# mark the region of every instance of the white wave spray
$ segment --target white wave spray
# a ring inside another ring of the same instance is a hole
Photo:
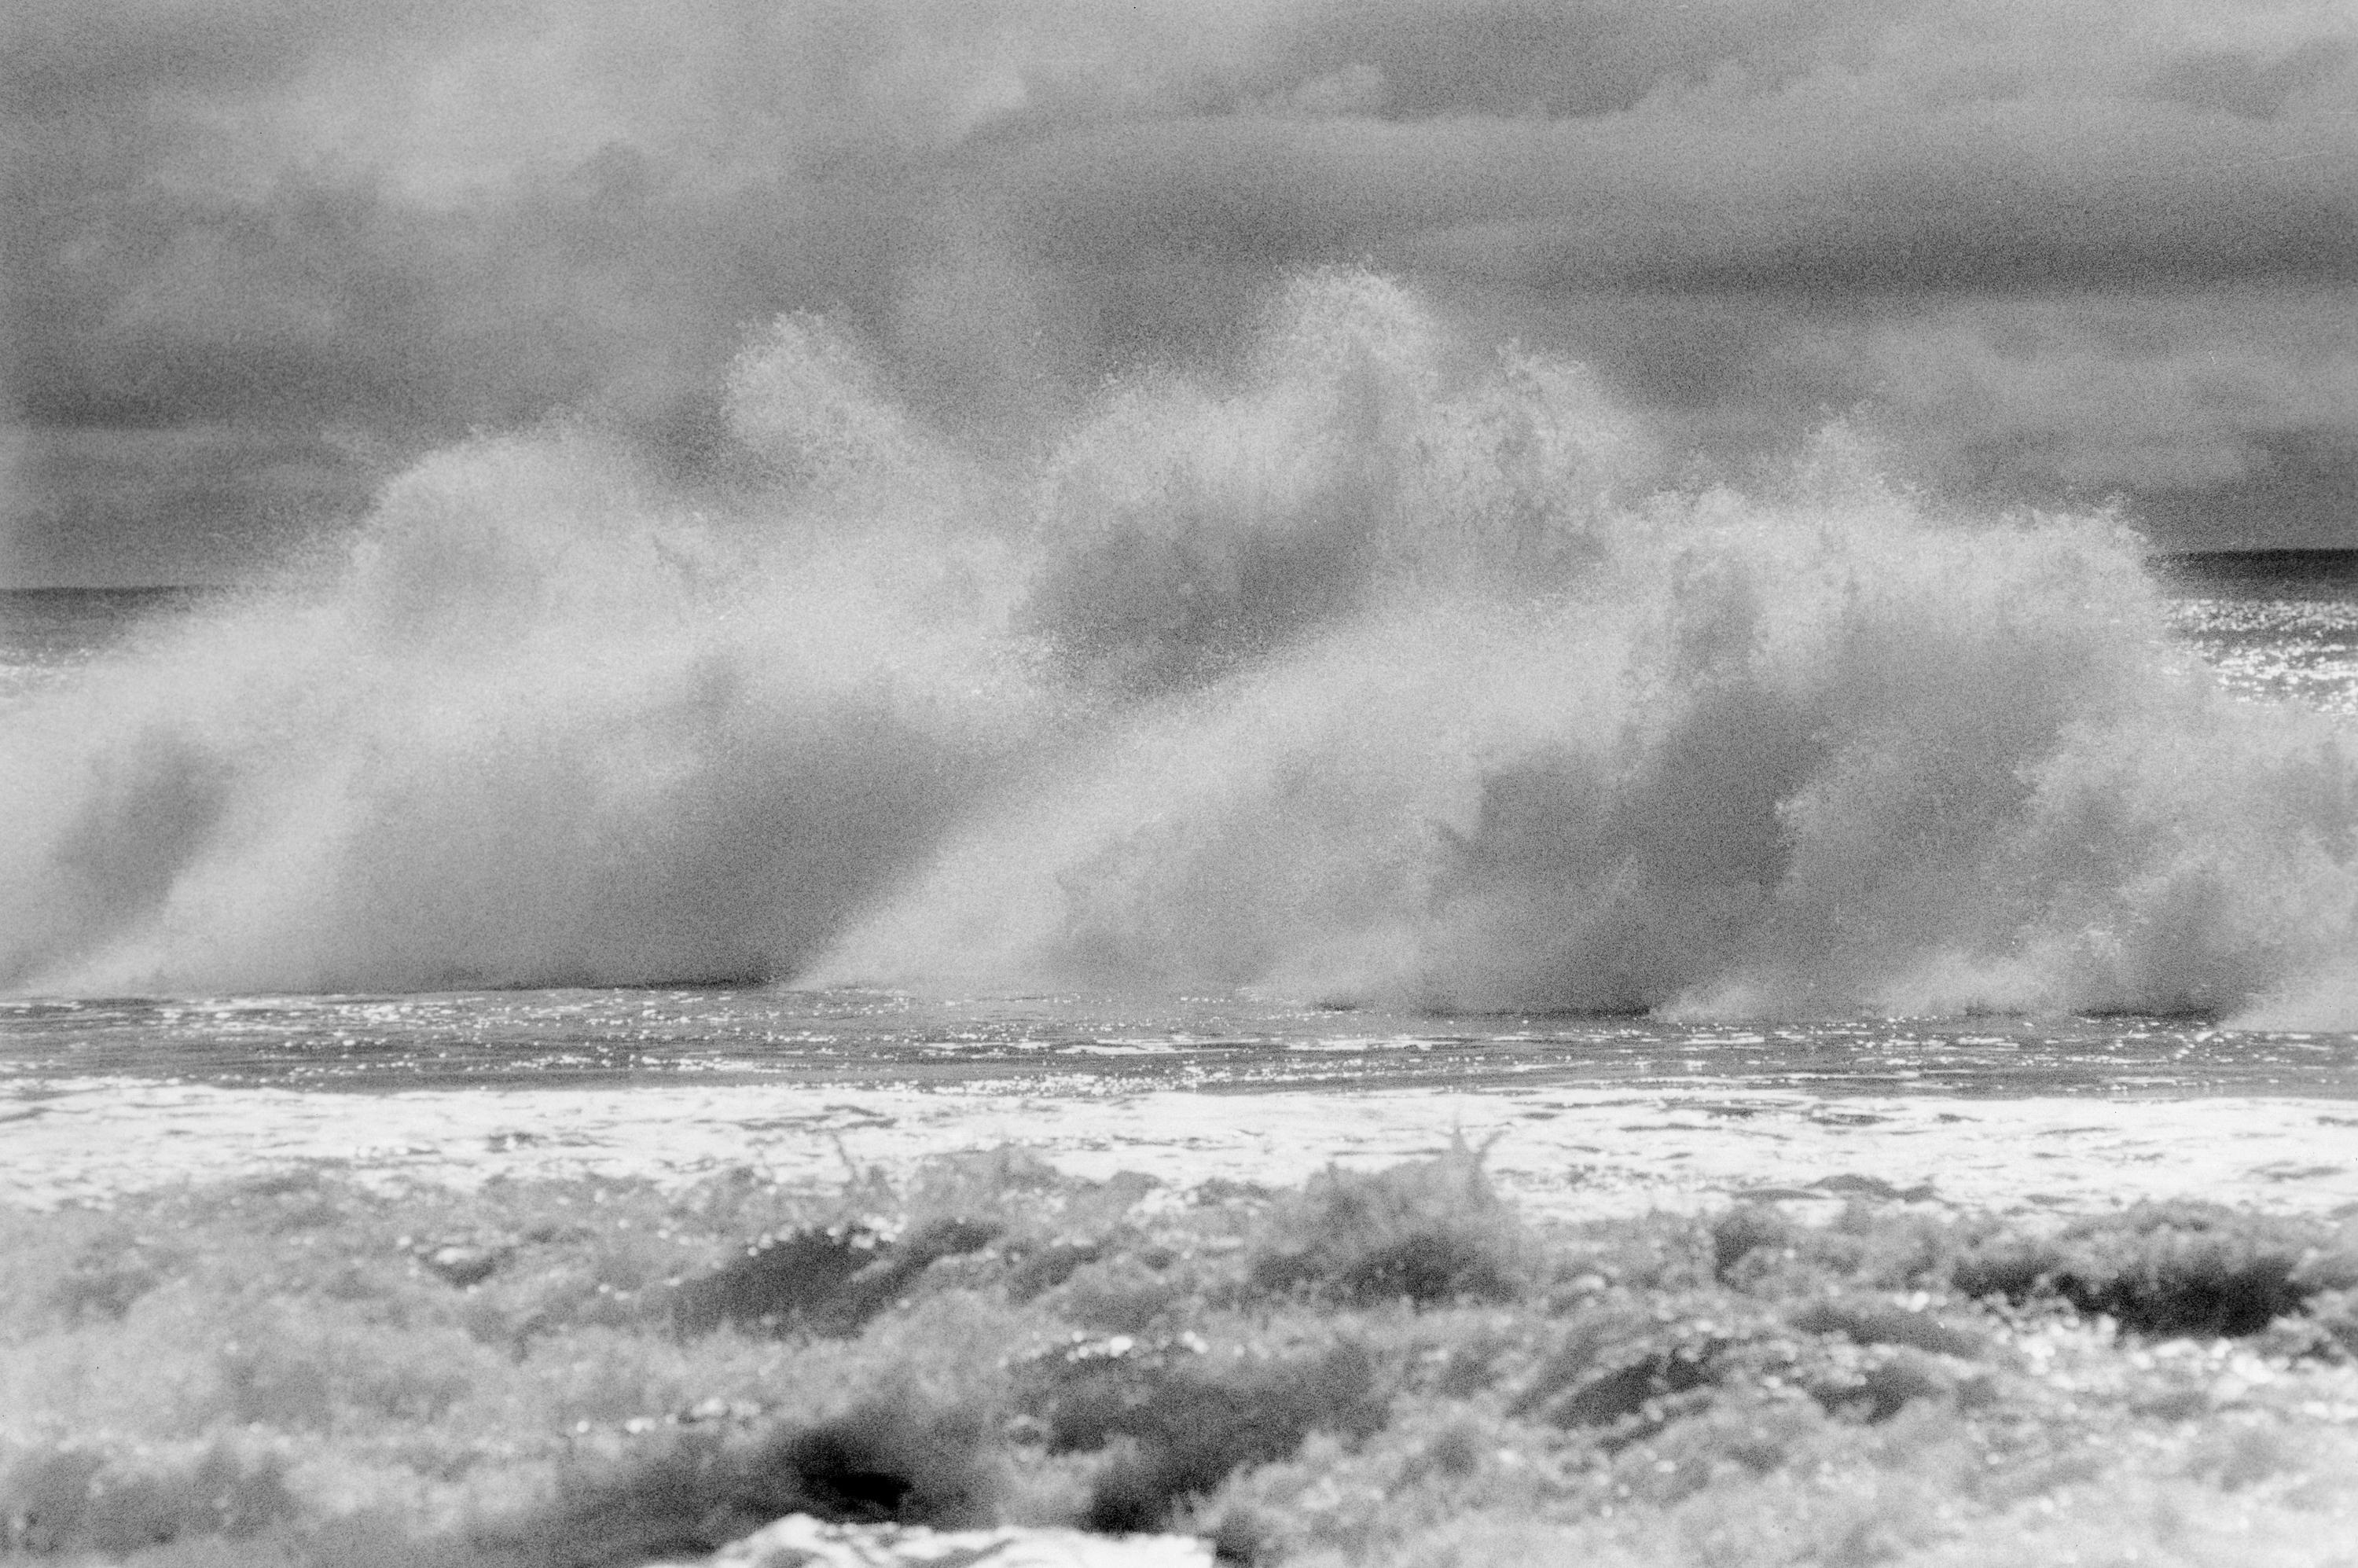
[[[1771,494],[1660,487],[1650,442],[1575,367],[1454,343],[1404,290],[1360,272],[1324,272],[1293,285],[1248,361],[1222,376],[1165,370],[1124,382],[1029,465],[965,456],[897,411],[856,345],[819,319],[789,318],[745,351],[730,383],[731,479],[685,487],[578,429],[482,440],[438,455],[391,485],[330,585],[207,619],[0,711],[0,988],[29,993],[369,989],[740,978],[1004,985],[1232,986],[1466,1007],[1800,1013],[2079,1009],[2346,1015],[2358,993],[2358,754],[2325,718],[2231,701],[2171,643],[2133,540],[2106,517],[1940,518],[1831,431]]]

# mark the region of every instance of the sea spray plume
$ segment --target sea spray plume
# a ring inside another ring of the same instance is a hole
[[[881,373],[859,343],[838,325],[811,312],[784,315],[752,338],[735,358],[726,381],[727,426],[742,452],[791,492],[816,492],[840,500],[855,500],[882,482],[915,488],[912,481],[945,466],[946,454],[930,445],[882,389]]]
[[[2016,961],[2048,914],[2009,874],[2032,824],[2036,776],[2091,725],[2201,724],[2219,704],[2173,674],[2135,559],[2098,519],[1967,528],[1935,523],[1837,447],[1822,452],[1790,496],[1765,503],[1718,492],[1630,518],[1595,588],[1632,610],[1614,636],[1582,652],[1612,663],[1612,716],[1484,766],[1475,827],[1455,841],[1434,913],[1425,985],[1477,1005],[1728,1010],[2070,1005],[2072,976],[2022,976]]]
[[[726,514],[694,514],[607,442],[560,429],[470,444],[427,460],[389,488],[333,585],[189,631],[152,657],[115,664],[5,715],[8,837],[0,855],[0,981],[20,989],[356,989],[735,977],[790,973],[952,816],[1027,722],[1025,686],[991,635],[989,550],[943,548],[933,490],[903,514],[847,519],[840,484],[809,505],[804,494],[848,467],[877,466],[880,440],[801,456],[792,480],[735,498]],[[757,435],[793,426],[753,361],[736,389],[741,420]],[[777,373],[790,392],[827,377]]]
[[[1037,487],[1042,555],[1026,618],[1073,677],[1120,697],[1152,696],[1204,685],[1368,608],[1371,597],[1409,581],[1453,581],[1470,569],[1559,576],[1602,494],[1645,462],[1643,444],[1573,367],[1547,365],[1514,351],[1485,356],[1453,340],[1429,308],[1396,283],[1358,269],[1325,269],[1291,283],[1271,303],[1261,336],[1229,378],[1167,370],[1125,382],[1050,456]]]
[[[1120,384],[1027,476],[957,454],[892,407],[853,340],[821,319],[788,318],[748,347],[727,389],[735,457],[688,490],[590,432],[564,427],[454,447],[390,485],[332,582],[221,615],[0,712],[0,984],[20,990],[320,989],[771,977],[1248,985],[1459,1006],[1724,1011],[2292,1006],[2347,982],[2358,898],[2358,758],[2329,719],[2231,702],[2171,645],[2132,541],[2104,517],[1942,518],[1836,433],[1767,492],[1657,491],[1646,444],[1572,366],[1467,350],[1396,284],[1332,270],[1283,290],[1260,344],[1223,375],[1166,368]]]
[[[1482,354],[1454,340],[1428,307],[1399,285],[1359,270],[1327,269],[1293,282],[1271,303],[1262,340],[1224,375],[1164,369],[1120,384],[1045,462],[1037,489],[1039,560],[1019,622],[1047,647],[1051,666],[1100,717],[1087,749],[1059,755],[1055,773],[954,836],[935,871],[819,968],[821,976],[957,976],[979,983],[1045,972],[1104,984],[1339,983],[1338,976],[1393,968],[1422,918],[1438,828],[1471,809],[1448,757],[1480,743],[1483,721],[1507,734],[1566,694],[1535,687],[1517,662],[1522,632],[1600,559],[1615,496],[1640,490],[1656,458],[1643,434],[1606,404],[1585,372],[1514,350]],[[1496,699],[1469,701],[1464,686],[1476,664]]]
[[[1972,529],[1931,522],[1908,496],[1848,482],[1765,506],[1721,494],[1633,524],[1595,589],[1623,603],[1627,619],[1560,622],[1561,646],[1524,655],[1576,661],[1588,709],[1522,745],[1496,735],[1464,764],[1479,778],[1472,827],[1447,833],[1407,992],[1458,1006],[1692,1010],[1725,1013],[2051,1009],[2232,1010],[2288,975],[2339,964],[2351,947],[2353,755],[2323,719],[2237,707],[2172,657],[2135,557],[2100,520],[2049,519]]]
[[[1152,695],[1204,684],[1356,609],[1378,562],[1408,410],[1433,374],[1430,324],[1390,297],[1351,300],[1359,309],[1340,309],[1332,287],[1294,290],[1301,313],[1331,318],[1323,335],[1286,322],[1244,371],[1242,386],[1226,393],[1184,374],[1150,375],[1115,391],[1103,412],[1065,441],[1044,476],[1040,506],[1044,549],[1030,619],[1074,676],[1120,696]]]
[[[844,947],[824,972],[1040,974],[1114,985],[1223,983],[1487,1008],[1725,1012],[2034,1009],[2234,1010],[2301,977],[2346,968],[2353,943],[2354,762],[2348,741],[2320,716],[2234,705],[2170,643],[2134,540],[2104,516],[1957,521],[1885,481],[1855,442],[1836,429],[1765,498],[1722,490],[1622,503],[1610,488],[1527,497],[1497,475],[1475,525],[1422,534],[1422,555],[1338,553],[1360,577],[1334,609],[1293,625],[1282,646],[1114,726],[1094,760],[999,820],[963,832],[935,874]],[[1379,536],[1422,473],[1478,465],[1429,436],[1354,515]],[[1537,516],[1555,568],[1518,574],[1487,569],[1485,553]],[[1485,397],[1543,399],[1547,378],[1497,376]]]

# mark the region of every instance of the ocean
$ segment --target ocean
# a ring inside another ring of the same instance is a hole
[[[1585,1198],[1609,1189],[1649,1203],[1687,1194],[1636,1176],[1682,1133],[1718,1143],[1780,1123],[1834,1140],[1796,1179],[1863,1165],[1918,1179],[1959,1156],[1908,1159],[1862,1143],[1877,1129],[1911,1139],[2031,1130],[2037,1106],[2143,1103],[2149,1136],[2134,1146],[2080,1112],[2079,1139],[2113,1146],[2076,1192],[2077,1202],[2118,1201],[2125,1162],[2202,1134],[2201,1102],[2340,1101],[2358,1098],[2358,1032],[2231,1027],[2214,1014],[2122,1011],[1745,1019],[1552,1011],[1468,1011],[1297,998],[1247,986],[1201,993],[1076,989],[995,993],[850,986],[804,989],[787,983],[534,987],[377,993],[13,997],[0,1000],[0,1080],[16,1124],[0,1123],[7,1187],[18,1197],[59,1198],[290,1157],[468,1179],[529,1161],[704,1172],[759,1148],[823,1178],[839,1166],[846,1136],[881,1154],[919,1159],[937,1141],[1029,1138],[1072,1156],[1166,1164],[1174,1180],[1216,1172],[1281,1176],[1336,1155],[1406,1156],[1473,1122],[1490,1132],[1571,1114],[1594,1140],[1644,1104],[1679,1119],[1629,1138],[1617,1186],[1595,1146],[1563,1157],[1586,1172]],[[2151,563],[2172,634],[2237,701],[2338,716],[2358,711],[2358,553],[2317,551],[2167,557]],[[173,589],[0,593],[0,687],[15,703],[66,693],[94,665],[158,657],[189,624],[255,613],[251,597]],[[2342,1202],[2358,1118],[2326,1108],[2261,1119],[2245,1184],[2266,1198]],[[1509,1162],[1544,1202],[1550,1144]],[[2165,1191],[2197,1156],[2183,1148],[2170,1162],[2143,1161]],[[185,1147],[177,1163],[146,1137],[160,1119]],[[1728,1168],[1718,1190],[1758,1186],[1760,1172]],[[1985,1171],[1976,1195],[2016,1195]],[[1278,1124],[1236,1134],[1257,1113]]]
[[[903,1524],[1056,1528],[1055,1549],[1268,1563],[2345,1561],[2358,1466],[2358,555],[2158,556],[2114,514],[1961,509],[1899,484],[1841,427],[1759,475],[1667,475],[1657,442],[1575,367],[1455,343],[1407,291],[1357,273],[1314,275],[1236,363],[1115,383],[1035,450],[991,453],[930,430],[827,322],[790,317],[746,350],[695,461],[564,423],[438,452],[392,481],[342,547],[247,589],[0,593],[0,1552],[146,1563],[618,1564],[695,1561],[756,1529],[840,1530],[910,1562]]]
[[[1510,1118],[1531,1192],[1640,1101],[1724,1129],[1907,1127],[1919,1141],[2003,1106],[2137,1105],[2162,1148],[2192,1108],[2298,1102],[2300,1133],[2215,1179],[2324,1204],[2358,1196],[2345,1102],[2358,1087],[2358,553],[2155,556],[2109,514],[1949,513],[1888,481],[1841,429],[1765,481],[1647,488],[1648,438],[1574,367],[1455,348],[1401,290],[1347,273],[1306,280],[1255,357],[1220,381],[1162,374],[1114,388],[1046,450],[994,467],[926,433],[823,321],[788,318],[738,362],[728,394],[737,465],[690,484],[577,429],[476,440],[395,480],[340,565],[267,589],[16,590],[0,596],[0,1086],[5,1186],[29,1198],[297,1156],[479,1174],[523,1160],[705,1167],[754,1152],[821,1168],[864,1146],[990,1135],[1206,1171],[1404,1149]],[[1651,1191],[1660,1139],[1632,1139],[1616,1190]],[[686,1095],[712,1136],[667,1149],[663,1126]],[[2190,1173],[2141,1143],[2118,1158],[2160,1184]],[[570,1145],[524,1124],[570,1106]]]

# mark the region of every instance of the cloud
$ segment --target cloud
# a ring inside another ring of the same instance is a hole
[[[2271,439],[2284,434],[2331,431],[2358,407],[2358,325],[2331,291],[2319,289],[2104,306],[2054,299],[1978,301],[1847,336],[1843,348],[1895,427],[1944,450],[1951,466],[2027,447],[2043,452],[2055,477],[2081,491],[2131,490],[2142,485],[2196,490],[2241,481],[2269,459]]]
[[[980,440],[1015,438],[1127,363],[1221,351],[1288,271],[1363,258],[1414,280],[1468,325],[1592,359],[1628,398],[1714,461],[1742,461],[1828,411],[1852,413],[1931,482],[2044,493],[2121,490],[2173,528],[2188,497],[2271,472],[2305,499],[2253,536],[2342,543],[2333,454],[2358,428],[2346,323],[2358,309],[2358,22],[2344,5],[2061,0],[2040,5],[1435,0],[1105,6],[1075,0],[708,0],[656,10],[620,3],[31,0],[13,9],[0,77],[15,154],[5,258],[7,373],[24,452],[7,521],[17,570],[237,575],[266,557],[303,506],[337,509],[406,457],[479,427],[514,427],[566,409],[693,454],[736,346],[781,310],[827,309],[869,338],[920,414]],[[268,475],[325,463],[341,477],[289,492],[260,476],[244,521],[230,471],[200,532],[175,530],[174,448],[157,432],[212,432]]]

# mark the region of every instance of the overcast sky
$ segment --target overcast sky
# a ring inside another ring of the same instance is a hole
[[[1015,442],[1123,365],[1217,351],[1279,277],[1323,261],[1367,262],[1412,282],[1469,330],[1588,360],[1707,470],[1737,472],[1835,414],[1871,432],[1910,479],[1961,498],[2037,502],[2119,494],[2164,546],[2358,545],[2358,6],[2342,0],[1640,1],[1164,0],[9,0],[0,69],[8,148],[0,582],[188,580],[246,576],[413,455],[460,436],[572,411],[692,462],[725,364],[748,329],[787,308],[829,308],[857,323],[925,415],[979,442]]]

